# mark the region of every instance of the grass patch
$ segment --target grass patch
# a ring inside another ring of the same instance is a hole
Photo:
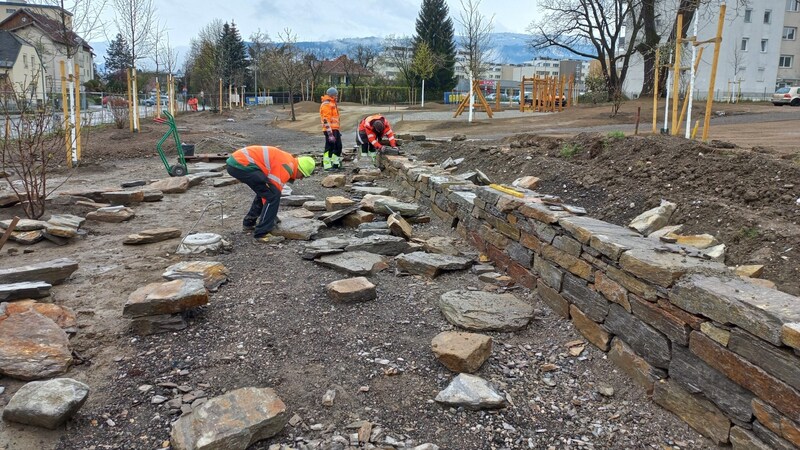
[[[561,158],[571,158],[580,152],[582,148],[579,144],[571,143],[564,143],[561,148],[560,153]]]
[[[740,231],[740,235],[744,238],[751,239],[759,238],[760,232],[757,228],[753,227],[749,227],[748,228],[744,228]]]
[[[607,134],[607,138],[613,140],[620,140],[625,138],[625,133],[621,131],[612,131]]]

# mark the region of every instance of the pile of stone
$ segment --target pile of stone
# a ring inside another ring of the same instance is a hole
[[[73,239],[83,233],[80,229],[85,220],[84,218],[67,214],[54,214],[46,221],[26,219],[20,219],[9,238],[13,242],[23,245],[32,245],[45,240],[52,242],[58,245],[66,245]],[[11,219],[0,221],[0,234],[10,226]]]

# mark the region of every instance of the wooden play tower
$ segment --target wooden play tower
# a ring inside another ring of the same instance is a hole
[[[537,76],[531,77],[522,77],[520,85],[520,111],[551,112],[559,112],[563,111],[565,107],[569,107],[573,105],[574,85],[574,75],[567,76]],[[530,93],[529,97],[525,93]]]

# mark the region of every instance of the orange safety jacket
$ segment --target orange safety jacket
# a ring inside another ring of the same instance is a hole
[[[375,131],[371,123],[376,120],[382,120],[384,123],[384,128],[382,136],[388,138],[392,147],[396,147],[397,145],[393,131],[388,121],[384,116],[376,114],[376,115],[369,116],[360,122],[358,130],[360,134],[366,134],[367,138],[371,145],[377,149],[382,148],[382,144],[379,141]]]
[[[255,145],[236,150],[231,156],[239,164],[246,167],[252,165],[256,165],[268,177],[269,181],[281,191],[289,180],[294,180],[299,172],[297,159],[291,154],[276,147],[268,146],[259,146]]]
[[[330,132],[340,129],[340,124],[338,107],[336,101],[332,96],[325,95],[321,98],[320,115],[323,132]]]

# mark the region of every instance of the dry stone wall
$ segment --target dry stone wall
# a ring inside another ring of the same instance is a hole
[[[744,280],[721,263],[687,256],[655,239],[646,238],[632,230],[568,211],[580,211],[533,191],[520,189],[523,197],[512,196],[489,187],[474,185],[467,176],[455,176],[435,165],[398,156],[386,156],[383,161],[386,171],[397,178],[403,187],[447,223],[521,285],[528,288],[561,317],[570,320],[589,342],[608,354],[608,358],[646,390],[654,401],[718,444],[732,443],[734,449],[767,448],[800,449],[800,298]]]

